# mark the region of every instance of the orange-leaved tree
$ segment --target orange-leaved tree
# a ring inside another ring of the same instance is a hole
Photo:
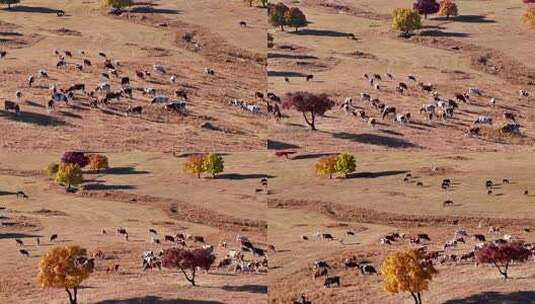
[[[524,22],[528,25],[535,27],[535,7],[529,7],[531,8],[527,8],[526,12],[524,13],[523,18]]]
[[[458,14],[458,10],[457,6],[455,2],[451,0],[442,0],[440,3],[440,8],[438,14],[440,16],[446,16],[449,20],[450,16],[457,16]]]
[[[99,172],[104,169],[108,169],[109,168],[109,164],[108,159],[105,155],[97,154],[91,154],[88,156],[89,164],[89,168],[94,171]]]
[[[78,246],[66,246],[53,248],[46,253],[42,258],[39,264],[39,270],[37,278],[40,288],[64,288],[69,296],[69,304],[77,304],[77,292],[81,283],[90,276],[94,269],[94,260],[87,257],[87,250]]]
[[[204,156],[199,154],[198,154],[190,156],[183,164],[183,169],[185,172],[193,174],[200,178],[202,173],[204,172]]]
[[[336,169],[337,157],[338,156],[335,155],[331,156],[326,156],[319,159],[314,166],[315,172],[318,175],[329,175],[329,178],[332,179],[332,175],[337,172]]]
[[[391,293],[409,292],[414,300],[415,304],[422,304],[421,293],[429,288],[428,286],[434,275],[438,273],[431,263],[426,258],[424,250],[408,249],[403,251],[399,251],[386,257],[381,267],[381,272],[384,277],[384,290]]]

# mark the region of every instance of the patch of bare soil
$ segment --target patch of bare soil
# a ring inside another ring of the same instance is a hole
[[[373,54],[360,51],[357,50],[349,53],[343,53],[343,55],[353,58],[358,59],[377,60],[377,56],[376,56]]]
[[[330,217],[335,220],[385,225],[407,228],[416,226],[421,227],[425,227],[441,225],[456,225],[475,226],[481,223],[486,223],[501,227],[507,228],[530,227],[535,225],[535,219],[519,219],[493,218],[466,216],[407,215],[388,212],[384,212],[363,208],[357,208],[345,205],[330,202],[303,200],[290,200],[272,199],[268,201],[268,208],[292,209],[302,209],[322,214]]]
[[[205,208],[199,207],[174,199],[157,197],[146,195],[141,195],[119,191],[80,191],[77,195],[84,197],[89,197],[112,201],[118,201],[128,203],[145,204],[153,206],[159,206],[165,210],[172,219],[212,226],[222,230],[239,231],[245,231],[265,233],[268,224],[264,221],[259,221],[230,216],[215,212]]]

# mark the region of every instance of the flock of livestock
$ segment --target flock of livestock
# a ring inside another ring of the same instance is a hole
[[[442,97],[433,84],[420,82],[417,79],[415,75],[407,75],[408,82],[398,81],[393,90],[402,95],[409,91],[415,89],[430,95],[432,99],[431,101],[422,105],[419,110],[419,114],[423,115],[429,120],[436,118],[442,119],[444,121],[453,118],[456,110],[460,108],[462,103],[466,104],[470,104],[472,100],[479,97],[483,97],[483,93],[481,89],[476,87],[470,87],[464,92],[454,94],[453,98],[448,98]],[[362,92],[360,95],[360,100],[369,104],[378,112],[379,117],[383,120],[390,117],[394,122],[404,125],[411,122],[411,112],[402,111],[398,106],[384,103],[377,97],[368,92]],[[378,123],[377,119],[355,104],[352,97],[346,97],[340,108],[344,111],[363,120],[373,127]],[[386,89],[388,84],[385,80],[394,81],[395,77],[389,73],[385,73],[385,77],[377,73],[371,74],[366,73],[362,76],[367,80],[369,84],[378,94]],[[502,113],[505,122],[500,129],[501,133],[514,134],[520,133],[520,125],[517,121],[516,114],[511,111],[506,111]],[[496,121],[494,117],[482,115],[474,118],[472,122],[472,126],[466,130],[466,135],[475,136],[479,136],[481,130],[480,125],[491,125]],[[524,89],[518,92],[520,98],[529,101],[530,93]],[[496,97],[489,97],[489,106],[493,108],[496,106]]]
[[[181,88],[177,88],[177,76],[169,73],[163,65],[158,63],[153,65],[151,70],[139,70],[135,71],[136,78],[147,83],[166,83],[161,81],[161,77],[167,77],[167,83],[174,89],[174,96],[166,95],[164,90],[149,86],[137,87],[132,87],[130,76],[123,70],[121,62],[111,59],[105,52],[98,52],[98,56],[101,60],[100,64],[90,60],[89,54],[82,50],[78,52],[78,59],[74,56],[72,52],[67,50],[63,51],[53,50],[57,60],[55,65],[57,69],[67,70],[74,66],[75,71],[82,72],[87,70],[92,71],[94,67],[101,65],[102,69],[96,86],[91,88],[81,81],[64,88],[60,88],[55,84],[51,83],[49,73],[44,69],[38,69],[36,73],[28,76],[26,82],[28,88],[35,88],[36,84],[50,88],[49,98],[44,101],[44,105],[49,112],[54,111],[58,105],[67,105],[71,102],[83,97],[87,98],[89,107],[98,108],[108,105],[123,98],[133,99],[133,92],[137,91],[150,98],[150,105],[159,105],[166,111],[183,115],[187,115],[188,90]],[[15,100],[4,100],[4,110],[13,112],[17,115],[21,114],[21,108],[25,94],[21,88],[15,92]],[[146,106],[130,104],[123,114],[127,116],[133,114],[142,115]],[[211,76],[215,73],[212,69],[205,68],[205,73]],[[117,86],[113,85],[112,79],[116,79]]]

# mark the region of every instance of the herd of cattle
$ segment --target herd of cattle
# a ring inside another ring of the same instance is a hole
[[[419,109],[419,113],[425,116],[427,120],[432,120],[437,117],[445,121],[454,117],[455,112],[461,107],[461,104],[470,104],[474,98],[484,97],[481,89],[476,87],[471,87],[462,93],[455,93],[453,98],[443,98],[432,83],[418,82],[415,75],[407,75],[408,82],[399,81],[392,89],[399,94],[403,95],[410,90],[417,90],[429,94],[432,100],[422,105]],[[410,123],[411,119],[411,113],[407,111],[401,111],[398,106],[384,103],[377,97],[372,96],[370,92],[362,92],[360,95],[360,100],[368,104],[377,111],[381,120],[391,117],[393,121],[402,125]],[[365,111],[364,107],[355,105],[355,100],[351,97],[346,97],[340,108],[346,112],[366,122],[373,128],[378,123],[377,119]],[[377,73],[371,74],[366,73],[362,76],[378,94],[386,89],[388,84],[387,79],[395,84],[393,75],[387,72],[384,77]],[[520,133],[520,125],[517,121],[516,114],[511,111],[504,111],[503,116],[505,123],[501,126],[500,131],[506,134],[516,134]],[[472,126],[467,129],[465,133],[469,136],[480,136],[480,125],[491,125],[496,121],[494,117],[483,115],[475,117],[472,122]],[[529,101],[530,97],[530,93],[525,90],[519,90],[519,98]],[[496,103],[496,97],[489,97],[489,107],[495,107]]]
[[[120,61],[112,60],[105,52],[97,52],[98,57],[102,59],[100,63],[96,63],[89,59],[89,53],[80,49],[76,58],[70,50],[63,51],[53,50],[57,60],[55,65],[57,69],[68,71],[72,65],[77,72],[87,71],[91,72],[100,64],[102,69],[98,77],[96,86],[91,88],[81,81],[64,88],[60,88],[52,82],[48,72],[44,69],[40,69],[34,74],[28,76],[26,82],[28,88],[35,88],[37,83],[42,87],[50,87],[49,97],[44,101],[44,105],[49,112],[53,111],[58,106],[62,104],[66,105],[78,99],[87,98],[89,107],[98,108],[108,105],[123,98],[133,99],[135,90],[140,92],[143,97],[150,97],[149,104],[161,106],[165,111],[187,115],[187,104],[189,91],[184,88],[178,88],[176,75],[170,74],[162,64],[157,63],[152,66],[152,70],[135,70],[135,76],[138,81],[149,83],[168,84],[174,93],[173,97],[167,95],[168,89],[158,89],[148,85],[133,88],[128,71],[123,70],[123,66]],[[22,88],[15,92],[15,100],[4,100],[4,110],[13,112],[17,115],[21,114],[21,108],[24,94]],[[124,114],[127,116],[133,114],[142,115],[146,105],[135,105],[130,103]],[[215,75],[213,69],[205,68],[204,73],[208,75]],[[112,80],[116,80],[118,86],[114,85]],[[167,77],[167,81],[162,81],[162,77]],[[82,75],[75,76],[81,78]]]

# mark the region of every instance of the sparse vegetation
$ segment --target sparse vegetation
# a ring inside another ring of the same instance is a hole
[[[48,165],[46,169],[47,175],[52,178],[54,178],[59,169],[59,164],[55,162],[53,162]]]
[[[88,278],[94,269],[94,264],[93,260],[88,258],[86,249],[81,248],[78,246],[54,247],[45,254],[41,259],[39,265],[39,271],[37,277],[38,283],[41,288],[58,288],[65,289],[68,295],[70,304],[77,304],[77,293],[81,283]]]

